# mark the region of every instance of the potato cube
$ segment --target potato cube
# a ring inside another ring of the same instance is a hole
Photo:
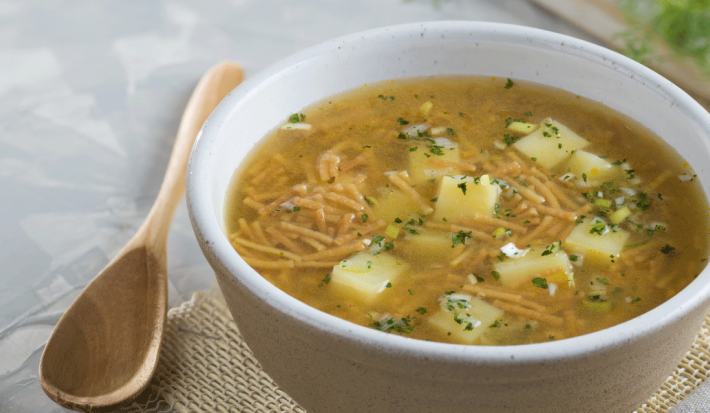
[[[479,178],[462,175],[457,176],[444,176],[440,184],[434,215],[434,219],[439,220],[445,219],[449,222],[454,222],[461,218],[474,218],[476,215],[493,216],[498,197],[499,186],[491,183],[490,179],[488,175],[484,175]]]
[[[585,259],[600,264],[611,264],[613,260],[619,256],[630,234],[626,231],[612,226],[599,218],[588,218],[577,225],[563,242],[564,248],[584,255]]]
[[[531,282],[532,279],[543,273],[548,274],[544,277],[550,282],[554,282],[561,286],[565,286],[573,281],[573,273],[571,264],[566,253],[560,251],[543,256],[541,252],[537,251],[529,251],[525,256],[518,258],[507,258],[502,261],[494,263],[494,270],[498,272],[499,276],[499,280],[505,287],[516,287]]]
[[[566,164],[563,172],[570,172],[575,175],[573,179],[577,181],[581,182],[585,185],[593,187],[599,186],[604,182],[609,182],[614,181],[623,176],[624,172],[619,166],[614,165],[594,154],[581,150],[577,150],[569,159]]]
[[[478,298],[465,294],[451,294],[443,297],[442,304],[442,308],[427,319],[430,324],[445,334],[451,333],[450,336],[459,342],[466,344],[474,344],[488,330],[490,326],[503,317],[504,311]]]
[[[589,145],[589,142],[562,124],[547,118],[541,123],[539,128],[515,143],[514,147],[527,156],[542,166],[549,169],[553,168],[571,156],[574,151],[581,149]]]
[[[417,228],[418,235],[406,235],[405,240],[407,247],[413,251],[417,251],[417,255],[416,259],[425,260],[436,260],[440,261],[446,259],[452,252],[453,241],[450,234],[438,232],[428,231]]]
[[[537,124],[527,122],[523,121],[512,121],[506,128],[515,132],[524,133],[530,133],[537,129],[539,125]]]
[[[433,144],[429,139],[420,144],[414,145],[410,148],[408,173],[413,183],[420,184],[432,179],[437,179],[446,175],[453,175],[460,172],[455,168],[434,163],[438,161],[460,162],[460,151],[457,143],[453,142],[446,138],[435,138]]]
[[[333,268],[330,284],[342,291],[344,294],[363,302],[371,302],[381,293],[387,289],[388,283],[394,283],[398,278],[409,267],[406,263],[383,251],[375,255],[369,252],[360,252],[353,256],[345,259]]]
[[[404,220],[406,217],[416,213],[419,209],[419,205],[408,195],[397,189],[391,189],[387,188],[384,194],[376,198],[376,204],[372,206],[373,214],[391,224],[397,218]]]

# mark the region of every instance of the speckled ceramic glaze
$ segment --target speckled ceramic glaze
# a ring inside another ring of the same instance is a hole
[[[340,38],[295,55],[247,80],[220,105],[207,122],[193,150],[188,179],[188,206],[199,243],[216,273],[217,280],[241,332],[266,372],[310,413],[363,412],[385,413],[446,412],[630,412],[657,389],[684,355],[708,309],[710,271],[706,270],[674,298],[648,313],[617,326],[588,335],[549,343],[501,347],[480,347],[418,341],[358,326],[308,307],[279,290],[258,275],[234,252],[223,231],[223,206],[226,190],[236,168],[260,139],[295,111],[330,95],[383,79],[444,74],[477,74],[522,79],[556,86],[598,101],[642,122],[669,142],[694,168],[708,194],[710,179],[710,115],[682,91],[656,73],[616,53],[576,39],[531,28],[477,22],[436,22],[384,28]]]

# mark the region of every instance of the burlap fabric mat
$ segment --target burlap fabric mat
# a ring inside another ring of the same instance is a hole
[[[136,401],[121,412],[185,412],[306,413],[288,395],[281,391],[261,367],[243,340],[222,297],[217,290],[207,292],[198,292],[186,303],[169,311],[166,331],[158,369],[149,389]],[[707,379],[710,373],[710,317],[708,315],[692,346],[679,366],[651,398],[634,412],[647,413],[667,412]]]

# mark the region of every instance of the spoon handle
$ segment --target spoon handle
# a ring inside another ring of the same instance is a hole
[[[150,229],[149,234],[144,234],[156,240],[162,240],[167,239],[170,223],[175,210],[185,190],[185,185],[187,165],[193,144],[200,129],[217,104],[243,80],[243,70],[234,62],[222,62],[212,67],[199,81],[188,102],[178,129],[177,136],[164,178],[155,202],[139,231],[140,232]]]

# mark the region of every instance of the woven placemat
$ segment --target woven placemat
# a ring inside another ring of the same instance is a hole
[[[244,342],[219,291],[215,290],[195,293],[190,301],[169,311],[166,331],[158,369],[149,389],[132,405],[121,410],[125,412],[155,413],[184,412],[306,413],[288,395],[281,391],[268,375],[264,373],[251,351]],[[707,379],[710,373],[710,316],[708,316],[693,344],[684,359],[657,392],[645,403],[634,413],[650,413],[667,412]]]

